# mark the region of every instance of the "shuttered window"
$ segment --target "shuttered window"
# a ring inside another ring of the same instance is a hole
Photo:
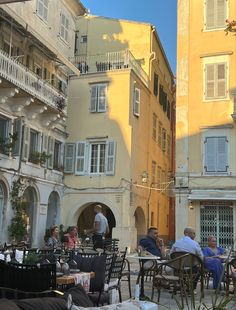
[[[228,170],[228,142],[227,137],[223,136],[219,137],[206,137],[205,141],[204,142],[204,164],[205,172],[210,173],[226,173]]]
[[[156,185],[156,162],[154,161],[152,161],[152,182],[153,184],[151,185]]]
[[[206,21],[205,25],[206,29],[215,29],[225,27],[225,21],[227,17],[226,14],[226,4],[227,4],[226,0],[205,0],[206,2],[205,1],[206,14],[205,12],[206,17]]]
[[[48,20],[48,0],[37,0],[37,15],[45,21],[47,22]]]
[[[153,123],[152,132],[152,136],[155,141],[157,140],[157,117],[155,113],[153,113]]]
[[[225,63],[215,63],[213,64],[206,64],[205,67],[205,99],[221,98],[225,98],[227,94],[227,72],[226,74],[227,64]]]
[[[91,86],[91,95],[90,108],[90,112],[104,112],[106,111],[107,101],[107,84],[97,84]]]
[[[134,97],[133,108],[133,112],[135,116],[139,116],[140,114],[140,89],[136,88],[134,88]]]
[[[69,20],[64,13],[61,13],[60,30],[60,36],[64,41],[68,42],[68,38],[69,24]]]
[[[74,173],[74,168],[75,150],[76,144],[74,143],[67,143],[65,144],[64,159],[64,172],[67,173]]]
[[[153,92],[156,97],[158,94],[158,76],[155,72],[154,74],[154,85]]]

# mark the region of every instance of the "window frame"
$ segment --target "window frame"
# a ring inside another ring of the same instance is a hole
[[[205,0],[204,3],[204,29],[205,31],[209,31],[220,30],[225,28],[225,21],[228,15],[228,2],[227,0],[223,0],[224,2],[224,17],[222,14],[222,24],[218,25],[217,23],[217,19],[219,16],[217,11],[219,11],[221,14],[222,10],[221,9],[217,9],[218,5],[217,4],[218,0]],[[214,9],[213,7],[214,12],[212,12],[212,16],[213,22],[212,26],[208,24],[210,23],[209,22],[208,11],[209,1],[212,1]]]
[[[101,175],[115,175],[116,148],[116,144],[115,140],[111,139],[100,139],[98,140],[93,140],[79,141],[76,143],[75,158],[75,175],[88,175],[92,176]],[[96,171],[91,171],[92,155],[92,147],[99,144],[98,151],[99,153],[97,159],[96,167],[97,167]],[[103,156],[104,172],[100,168],[101,151],[101,145],[105,145],[103,152]],[[83,152],[79,152],[80,149]],[[80,148],[83,146],[83,149]],[[76,168],[79,167],[80,169]]]
[[[203,171],[205,175],[229,175],[229,167],[230,169],[229,162],[229,147],[230,147],[228,135],[224,134],[218,134],[216,133],[212,135],[205,135],[203,139]],[[211,163],[212,163],[214,159],[215,163],[215,170],[207,170],[207,158],[212,154],[207,154],[207,139],[218,139],[214,146],[215,149],[214,154],[215,157],[211,159]],[[225,154],[223,154],[224,157],[225,155],[225,170],[217,170],[217,167],[220,162],[222,162],[222,156],[223,155],[218,153],[219,141],[221,139],[225,139],[225,149],[226,150]]]
[[[0,138],[2,139],[1,144],[4,144],[0,146],[2,147],[1,148],[0,153],[2,155],[10,156],[10,154],[12,151],[11,149],[7,150],[4,146],[9,142],[7,142],[10,138],[9,134],[12,133],[12,119],[6,116],[1,114],[0,117],[1,120],[2,118],[4,125],[4,136]],[[0,135],[2,134],[0,131]]]
[[[29,145],[28,162],[30,162],[36,164],[37,164],[41,163],[35,159],[33,154],[40,153],[41,141],[41,133],[38,131],[32,128],[29,128]],[[33,142],[33,146],[32,144]]]
[[[48,22],[49,12],[49,1],[47,0],[37,0],[37,5],[36,12],[38,17],[42,20],[47,23]],[[42,5],[42,8],[43,12],[40,12],[40,5]],[[46,15],[45,17],[45,13],[46,11]]]
[[[139,117],[140,115],[140,109],[141,95],[141,91],[138,87],[134,87],[134,91],[133,106],[133,112],[134,116]]]
[[[90,105],[89,109],[91,113],[104,113],[107,111],[108,89],[108,83],[98,83],[94,84],[91,84],[90,87]],[[104,100],[104,104],[102,106],[100,102],[103,100]],[[101,94],[103,87],[104,89],[104,95]],[[95,90],[95,94],[93,97],[93,93]]]
[[[206,100],[218,100],[225,99],[227,98],[228,90],[228,65],[226,61],[222,62],[208,63],[205,63],[204,68],[205,73],[204,98]],[[220,79],[218,76],[219,74],[219,66],[222,66],[220,65],[224,65],[224,79]],[[224,95],[219,95],[219,87],[218,87],[220,83],[224,83],[224,86],[225,90]],[[212,66],[213,70],[213,79],[210,80],[208,77],[209,73],[209,71]],[[213,90],[213,96],[208,95],[210,84],[212,84]]]
[[[59,35],[62,40],[67,43],[69,42],[69,27],[70,25],[68,16],[62,11],[60,14],[60,28]],[[66,24],[63,24],[63,17],[64,19]]]
[[[157,127],[158,121],[156,113],[153,113],[152,122],[152,126],[153,124],[152,129],[152,137],[154,141],[157,141]]]

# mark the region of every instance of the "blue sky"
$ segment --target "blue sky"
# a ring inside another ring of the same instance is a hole
[[[169,62],[174,74],[176,70],[176,20],[177,0],[146,0],[144,1],[136,0],[82,0],[81,1],[86,8],[89,9],[91,14],[109,17],[132,20],[151,23],[155,26],[163,46]]]

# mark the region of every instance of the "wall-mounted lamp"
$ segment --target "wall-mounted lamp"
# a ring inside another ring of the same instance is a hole
[[[189,210],[193,210],[194,208],[192,204],[192,201],[190,201],[189,204]]]
[[[148,173],[145,171],[143,171],[141,175],[141,182],[143,183],[147,183],[148,181]]]

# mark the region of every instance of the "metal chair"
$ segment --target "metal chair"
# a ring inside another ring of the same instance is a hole
[[[198,281],[200,278],[200,284],[201,298],[205,297],[204,296],[204,265],[203,261],[199,256],[192,253],[180,251],[178,251],[170,254],[171,259],[179,257],[187,254],[189,255],[185,257],[183,262],[186,280],[189,287],[189,291],[191,291],[195,289]],[[191,273],[191,278],[190,276]]]
[[[3,271],[2,273],[3,277],[0,282],[1,286],[19,290],[35,292],[39,291],[52,290],[56,289],[56,264],[49,264],[41,265],[39,264],[35,265],[17,264],[13,263],[9,263],[4,266],[0,267]]]
[[[128,283],[129,295],[130,299],[132,298],[131,287],[131,275],[130,262],[125,258],[122,272],[121,277],[121,282],[123,281],[127,281]]]
[[[236,265],[236,258],[233,258],[233,259],[227,262],[226,263],[225,270],[226,268],[226,294],[228,297],[229,293],[230,285],[233,284],[234,288],[234,292],[236,289],[236,277],[235,273]]]

